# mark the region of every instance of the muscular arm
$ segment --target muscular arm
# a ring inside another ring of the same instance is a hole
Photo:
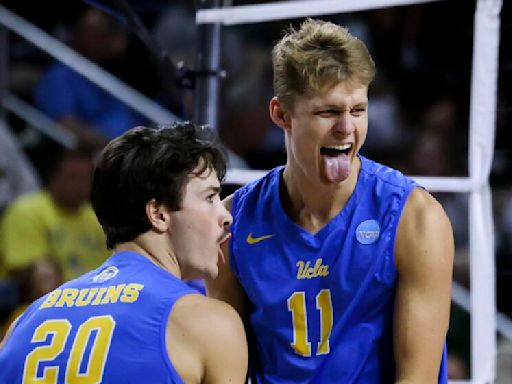
[[[176,303],[169,318],[166,337],[167,349],[171,360],[184,382],[209,384],[222,383],[244,383],[247,373],[248,357],[246,337],[241,319],[232,307],[220,301],[199,295],[187,295]]]
[[[424,190],[417,188],[412,192],[404,209],[398,228],[395,250],[398,273],[398,282],[394,320],[394,340],[396,367],[396,381],[400,383],[437,383],[439,370],[446,333],[448,328],[451,297],[451,283],[454,248],[451,224],[440,204]]]
[[[219,263],[219,273],[216,279],[212,280],[206,280],[206,287],[208,296],[226,302],[236,309],[240,316],[245,320],[246,316],[246,301],[247,299],[243,290],[231,269],[229,259],[229,246],[227,242],[222,245],[222,250],[225,256],[226,264]],[[231,211],[232,200],[233,196],[229,195],[223,202],[227,209]]]

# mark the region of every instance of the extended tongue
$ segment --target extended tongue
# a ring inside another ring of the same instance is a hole
[[[351,168],[351,164],[350,159],[346,154],[342,154],[335,157],[328,156],[322,155],[324,172],[325,176],[330,182],[337,183],[341,182],[347,179],[350,173]]]

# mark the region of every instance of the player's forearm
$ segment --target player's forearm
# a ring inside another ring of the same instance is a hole
[[[440,363],[429,363],[429,360],[436,361],[439,359],[430,359],[430,356],[425,355],[424,358],[413,359],[409,359],[406,361],[397,360],[397,365],[395,383],[398,384],[437,384],[438,380]]]
[[[436,374],[435,376],[429,375],[421,376],[423,375],[414,374],[416,375],[410,375],[406,377],[398,378],[395,380],[395,384],[437,384],[438,380],[437,381],[438,377]]]

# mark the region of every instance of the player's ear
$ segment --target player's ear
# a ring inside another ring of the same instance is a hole
[[[279,127],[285,130],[289,129],[291,126],[291,118],[289,113],[287,109],[285,109],[280,100],[276,95],[271,100],[269,106],[269,112],[271,120]]]
[[[157,203],[155,199],[152,199],[146,203],[145,211],[148,219],[153,229],[160,233],[166,232],[169,228],[171,224],[171,217],[168,209],[162,203]]]

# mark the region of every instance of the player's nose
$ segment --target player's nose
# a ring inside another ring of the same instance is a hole
[[[231,225],[233,221],[233,218],[230,212],[222,205],[220,217],[220,225],[227,230]]]
[[[333,129],[336,134],[347,135],[353,132],[355,128],[354,121],[353,123],[352,117],[349,111],[346,111],[340,115],[333,127]]]

